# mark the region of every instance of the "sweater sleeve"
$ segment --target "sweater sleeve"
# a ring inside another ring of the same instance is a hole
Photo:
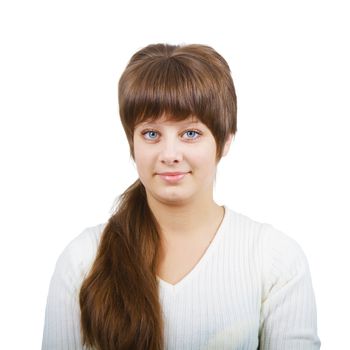
[[[91,243],[91,237],[88,237],[87,232],[84,232],[71,242],[64,250],[58,258],[52,278],[50,283],[45,314],[45,320],[42,344],[42,350],[77,350],[86,349],[82,345],[80,331],[80,318],[79,295],[81,284],[85,276],[91,257],[93,251]]]
[[[300,246],[292,239],[280,232],[276,230],[270,225],[266,225],[263,248],[263,271],[264,277],[262,302],[260,320],[260,331],[259,350],[316,350],[320,348],[320,341],[317,335],[317,321],[315,299],[307,260]]]

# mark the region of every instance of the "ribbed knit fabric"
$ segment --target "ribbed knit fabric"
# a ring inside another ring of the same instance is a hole
[[[220,350],[312,350],[321,348],[317,333],[315,300],[307,261],[303,252],[296,242],[270,225],[257,222],[225,207],[225,216],[212,242],[196,266],[176,285],[172,285],[158,278],[160,299],[163,310],[165,323],[165,349],[172,350],[203,349]],[[42,346],[42,350],[78,350],[83,349],[80,338],[80,315],[78,297],[81,284],[94,261],[100,237],[105,224],[88,228],[71,242],[59,257],[50,285],[46,310],[44,332]]]

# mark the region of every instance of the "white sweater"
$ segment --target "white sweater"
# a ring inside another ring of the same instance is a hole
[[[196,266],[175,286],[159,279],[159,294],[165,321],[165,349],[185,350],[189,349],[248,350],[308,350],[321,348],[317,333],[315,300],[307,261],[299,245],[293,240],[270,225],[257,222],[225,207],[225,216],[212,242]],[[102,231],[106,223],[86,229],[68,245],[59,258],[50,285],[46,310],[42,350],[76,350],[83,349],[80,338],[80,314],[78,296],[81,284],[94,260]]]

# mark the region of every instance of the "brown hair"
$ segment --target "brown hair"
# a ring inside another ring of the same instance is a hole
[[[160,244],[159,225],[148,205],[144,187],[139,178],[121,195],[115,212],[109,220],[103,232],[95,260],[80,290],[81,325],[83,344],[100,350],[119,349],[146,349],[159,350],[164,348],[163,325],[162,311],[158,296],[157,266]],[[164,115],[173,120],[182,120],[194,115],[211,130],[217,144],[217,161],[221,158],[225,142],[230,134],[236,134],[236,95],[229,67],[226,61],[212,47],[201,45],[189,45],[179,46],[162,44],[148,45],[133,55],[119,81],[119,109],[121,121],[130,147],[130,154],[134,159],[133,136],[135,125],[149,119],[156,119]]]

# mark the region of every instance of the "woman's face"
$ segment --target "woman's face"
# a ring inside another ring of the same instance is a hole
[[[137,170],[141,181],[145,187],[148,199],[152,198],[165,204],[183,204],[195,199],[199,200],[212,199],[213,186],[216,170],[216,142],[211,132],[200,120],[189,118],[183,121],[166,121],[165,116],[153,122],[144,122],[137,125],[134,131],[134,153]],[[224,155],[228,152],[228,144],[224,150]]]

